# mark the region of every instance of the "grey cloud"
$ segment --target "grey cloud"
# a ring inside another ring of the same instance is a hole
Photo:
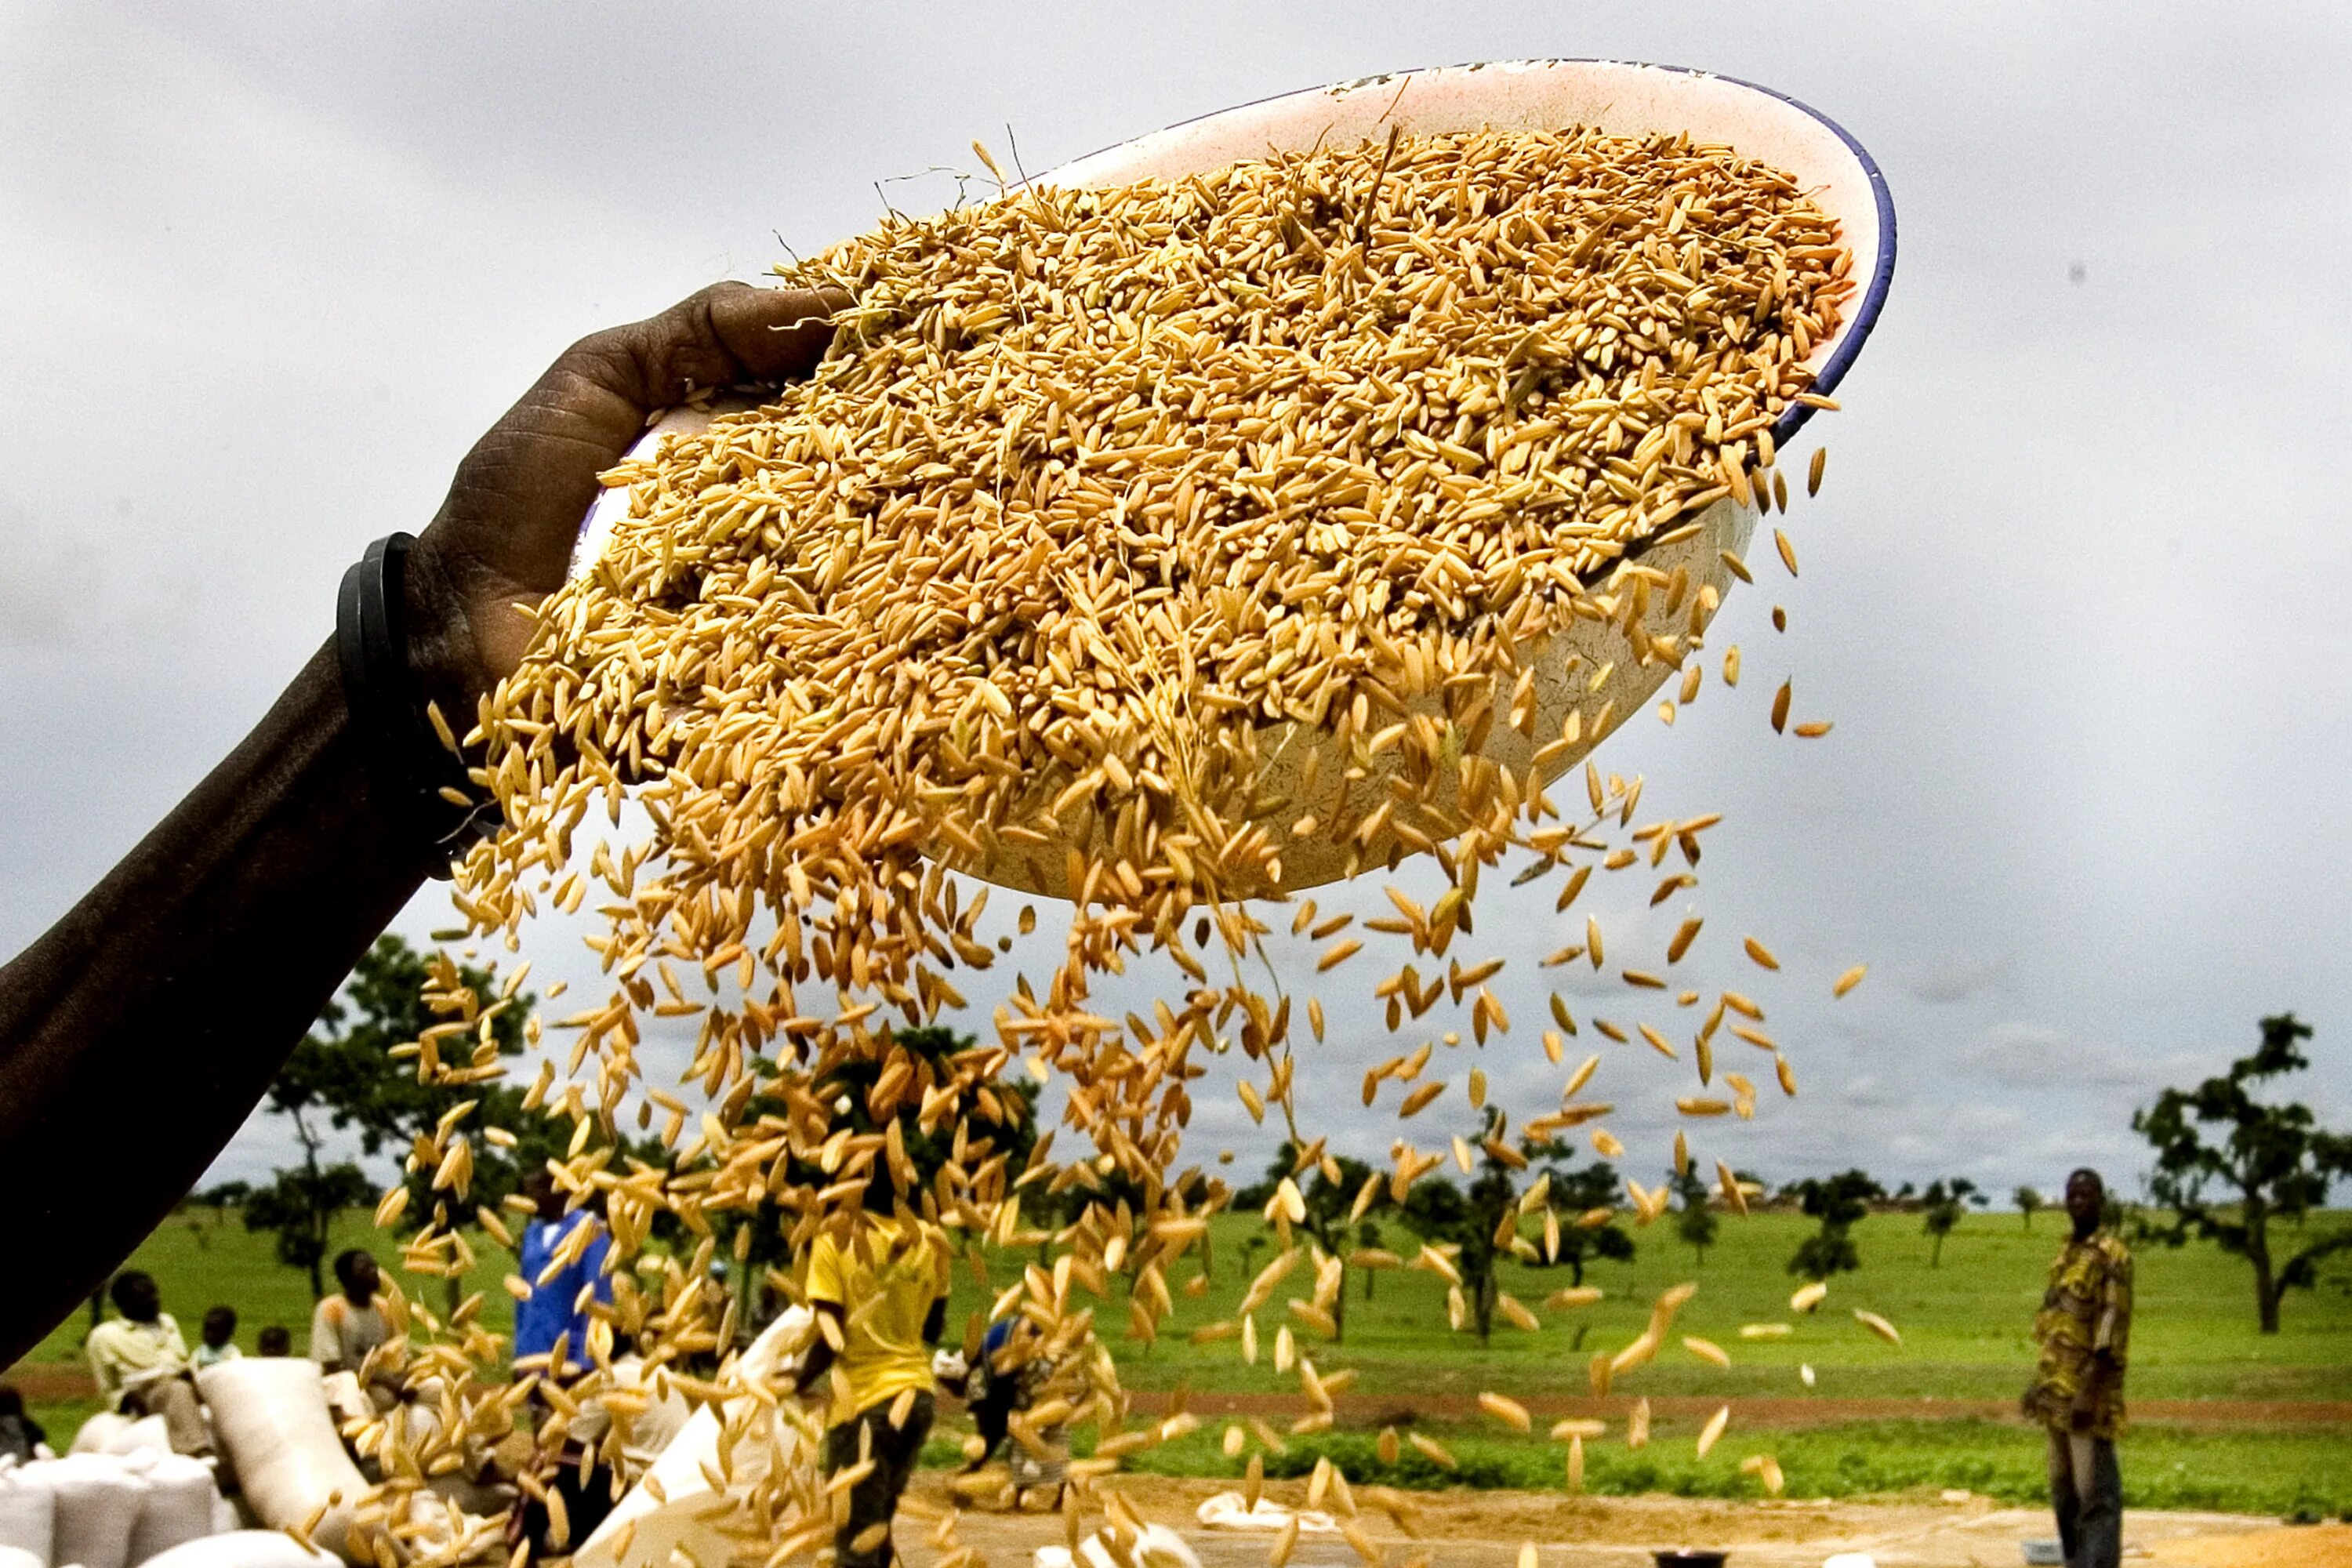
[[[2035,1088],[2155,1089],[2205,1069],[2205,1058],[2193,1052],[2137,1050],[2101,1037],[2088,1037],[2049,1025],[2012,1021],[1997,1024],[1963,1052],[1960,1058],[1976,1075],[2008,1084]]]
[[[2011,965],[2007,954],[1982,956],[1958,956],[1924,967],[1901,981],[1906,990],[1919,1001],[1946,1005],[1980,994],[1999,983]]]

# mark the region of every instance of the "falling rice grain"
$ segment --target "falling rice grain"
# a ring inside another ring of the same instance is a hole
[[[1525,1433],[1530,1430],[1531,1417],[1524,1405],[1499,1393],[1483,1392],[1477,1397],[1478,1405],[1485,1414],[1518,1432]]]
[[[1732,1364],[1728,1354],[1716,1342],[1698,1336],[1685,1335],[1681,1340],[1685,1349],[1695,1357],[1721,1368],[1727,1368]]]
[[[1318,959],[1317,969],[1318,973],[1328,972],[1360,950],[1362,944],[1360,939],[1349,938],[1337,942]]]
[[[1419,1433],[1409,1433],[1406,1438],[1415,1449],[1433,1463],[1448,1471],[1457,1470],[1460,1467],[1455,1458],[1446,1447],[1435,1440]]]
[[[1721,1436],[1729,1423],[1731,1412],[1729,1405],[1724,1405],[1709,1418],[1700,1433],[1696,1442],[1696,1456],[1704,1458]]]
[[[1853,1312],[1854,1320],[1874,1334],[1891,1344],[1900,1345],[1903,1338],[1892,1321],[1874,1312],[1856,1308]]]

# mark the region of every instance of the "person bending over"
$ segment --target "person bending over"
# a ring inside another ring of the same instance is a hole
[[[563,584],[578,528],[607,470],[641,435],[650,414],[701,389],[799,375],[814,364],[833,338],[832,314],[848,297],[727,284],[707,289],[653,319],[586,337],[564,353],[467,454],[437,512],[409,550],[370,552],[339,605],[333,584],[314,584],[319,624],[350,626],[354,671],[348,684],[337,638],[322,641],[258,725],[104,879],[0,972],[0,1189],[8,1194],[11,1256],[41,1259],[0,1293],[0,1367],[13,1363],[85,1300],[185,1194],[240,1126],[356,961],[422,883],[464,848],[466,826],[436,792],[457,764],[432,737],[428,701],[462,734],[484,695],[516,668],[531,629],[524,610]],[[98,1127],[138,1159],[92,1163],[87,1145]],[[336,495],[320,498],[320,527],[351,526]],[[255,983],[253,954],[268,954],[268,984]]]
[[[944,1330],[951,1255],[939,1226],[908,1213],[898,1213],[898,1193],[878,1159],[865,1194],[865,1210],[847,1241],[821,1234],[809,1247],[804,1284],[820,1331],[803,1353],[796,1388],[805,1397],[824,1383],[831,1385],[824,1461],[829,1476],[871,1459],[873,1468],[851,1486],[848,1516],[835,1535],[836,1568],[880,1568],[896,1561],[890,1522],[934,1420],[932,1352]]]
[[[964,1467],[963,1476],[977,1476],[1013,1434],[1013,1416],[1037,1406],[1055,1370],[1055,1362],[1044,1353],[1037,1326],[1018,1313],[990,1325],[965,1380],[965,1395],[981,1449]],[[1015,1440],[1007,1455],[1007,1468],[1017,1508],[1038,1509],[1058,1506],[1066,1482],[1068,1446],[1066,1424],[1056,1423],[1043,1430],[1028,1428],[1026,1440]]]
[[[176,1453],[201,1456],[212,1453],[211,1437],[191,1378],[188,1349],[175,1320],[162,1310],[159,1289],[150,1274],[129,1269],[115,1277],[110,1295],[119,1315],[91,1331],[85,1351],[104,1407],[132,1415],[160,1415],[164,1419],[171,1446]]]
[[[2105,1194],[2098,1173],[2079,1168],[2068,1179],[2063,1205],[2071,1221],[2070,1233],[2051,1267],[2045,1295],[2032,1329],[2039,1352],[2035,1374],[2022,1400],[2023,1413],[2045,1428],[2053,1506],[2068,1568],[2118,1568],[2121,1552],[2121,1488],[2114,1442],[2124,1426],[2123,1385],[2132,1309],[2132,1262],[2125,1244],[2102,1224]]]

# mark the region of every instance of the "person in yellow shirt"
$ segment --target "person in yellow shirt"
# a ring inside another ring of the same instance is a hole
[[[2123,1241],[2103,1225],[2105,1194],[2100,1174],[2084,1167],[2071,1173],[2063,1204],[2072,1222],[2070,1234],[2051,1267],[2042,1306],[2033,1324],[2038,1365],[2022,1401],[2023,1415],[2046,1428],[2051,1497],[2068,1568],[2117,1568],[2121,1556],[2121,1487],[2115,1446],[2125,1421],[2123,1394],[2132,1313],[2132,1258]]]
[[[829,1379],[832,1393],[824,1460],[828,1476],[869,1459],[874,1468],[851,1488],[848,1518],[835,1533],[836,1568],[884,1568],[896,1560],[889,1524],[934,1419],[932,1352],[944,1330],[951,1255],[940,1227],[909,1214],[896,1214],[896,1189],[878,1161],[858,1223],[847,1239],[820,1235],[810,1246],[804,1283],[808,1304],[820,1318],[820,1332],[803,1354],[796,1387],[804,1395]]]

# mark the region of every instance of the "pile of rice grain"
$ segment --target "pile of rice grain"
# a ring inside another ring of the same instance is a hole
[[[1575,131],[1402,138],[1094,192],[1030,186],[929,219],[891,221],[784,273],[855,297],[816,374],[612,474],[631,504],[593,570],[544,604],[533,649],[478,716],[507,829],[462,866],[457,898],[477,931],[509,941],[541,900],[577,910],[598,882],[611,997],[571,1018],[572,1082],[536,1086],[579,1120],[567,1183],[604,1193],[625,1252],[667,1212],[707,1237],[713,1217],[776,1205],[794,1245],[852,1222],[867,1175],[887,1166],[929,1215],[991,1242],[1050,1240],[1059,1261],[1008,1282],[996,1310],[1028,1313],[1066,1352],[1055,1397],[1115,1432],[1126,1402],[1074,1296],[1128,1276],[1129,1331],[1148,1338],[1171,1308],[1167,1271],[1197,1240],[1222,1186],[1174,1175],[1190,1080],[1231,1036],[1267,1077],[1244,1099],[1288,1118],[1304,1172],[1328,1155],[1293,1114],[1292,1005],[1199,947],[1249,952],[1268,930],[1240,900],[1283,889],[1286,846],[1339,840],[1357,868],[1429,849],[1453,884],[1437,904],[1370,924],[1434,959],[1468,923],[1479,870],[1515,847],[1536,853],[1531,874],[1591,858],[1605,818],[1629,827],[1640,787],[1587,771],[1591,820],[1568,825],[1541,785],[1577,735],[1538,735],[1528,766],[1480,756],[1496,727],[1534,728],[1528,648],[1580,618],[1621,626],[1628,662],[1689,661],[1716,591],[1638,563],[1714,504],[1771,505],[1772,427],[1810,387],[1802,360],[1839,322],[1850,256],[1790,176],[1717,146]],[[1030,867],[1027,886],[1073,900],[1060,966],[988,998],[966,994],[996,956],[949,864]],[[1082,1148],[1016,1171],[991,1154],[1009,1067],[1058,1076]],[[696,1019],[695,1105],[636,1082],[641,1016]],[[786,1465],[755,1500],[769,1542],[816,1542],[833,1500]],[[1146,955],[1182,972],[1150,1018],[1090,1011],[1096,980]],[[894,1033],[993,1001],[996,1021],[979,1047],[945,1059],[908,1052]],[[651,814],[652,841],[574,864],[574,833],[628,793]],[[622,1289],[619,1325],[659,1347],[711,1246],[656,1293]],[[624,1167],[609,1151],[630,1104],[666,1107],[673,1168]],[[1454,961],[1453,1000],[1471,990],[1478,1039],[1510,1026],[1486,965]],[[1103,1199],[1055,1234],[1028,1229],[1020,1197],[1079,1187]],[[1440,995],[1408,965],[1383,984],[1391,1030]],[[1266,1300],[1294,1262],[1295,1187],[1268,1209],[1285,1248],[1251,1293]],[[1634,831],[1650,867],[1678,844],[1691,865],[1705,821]],[[918,1131],[954,1140],[948,1168],[924,1190],[906,1148]],[[1269,768],[1272,731],[1312,737],[1305,779]],[[1390,1184],[1399,1194],[1440,1158],[1399,1143]],[[1319,1259],[1295,1315],[1314,1322],[1337,1273]],[[1308,1430],[1334,1384],[1301,1360]],[[1307,906],[1296,929],[1326,942],[1350,923]],[[1108,1438],[1097,1466],[1189,1420]],[[1526,1120],[1556,1130],[1596,1113],[1572,1105]],[[1326,972],[1359,949],[1350,934],[1323,951]],[[1378,773],[1379,804],[1339,786]],[[1657,634],[1654,598],[1687,624]]]

